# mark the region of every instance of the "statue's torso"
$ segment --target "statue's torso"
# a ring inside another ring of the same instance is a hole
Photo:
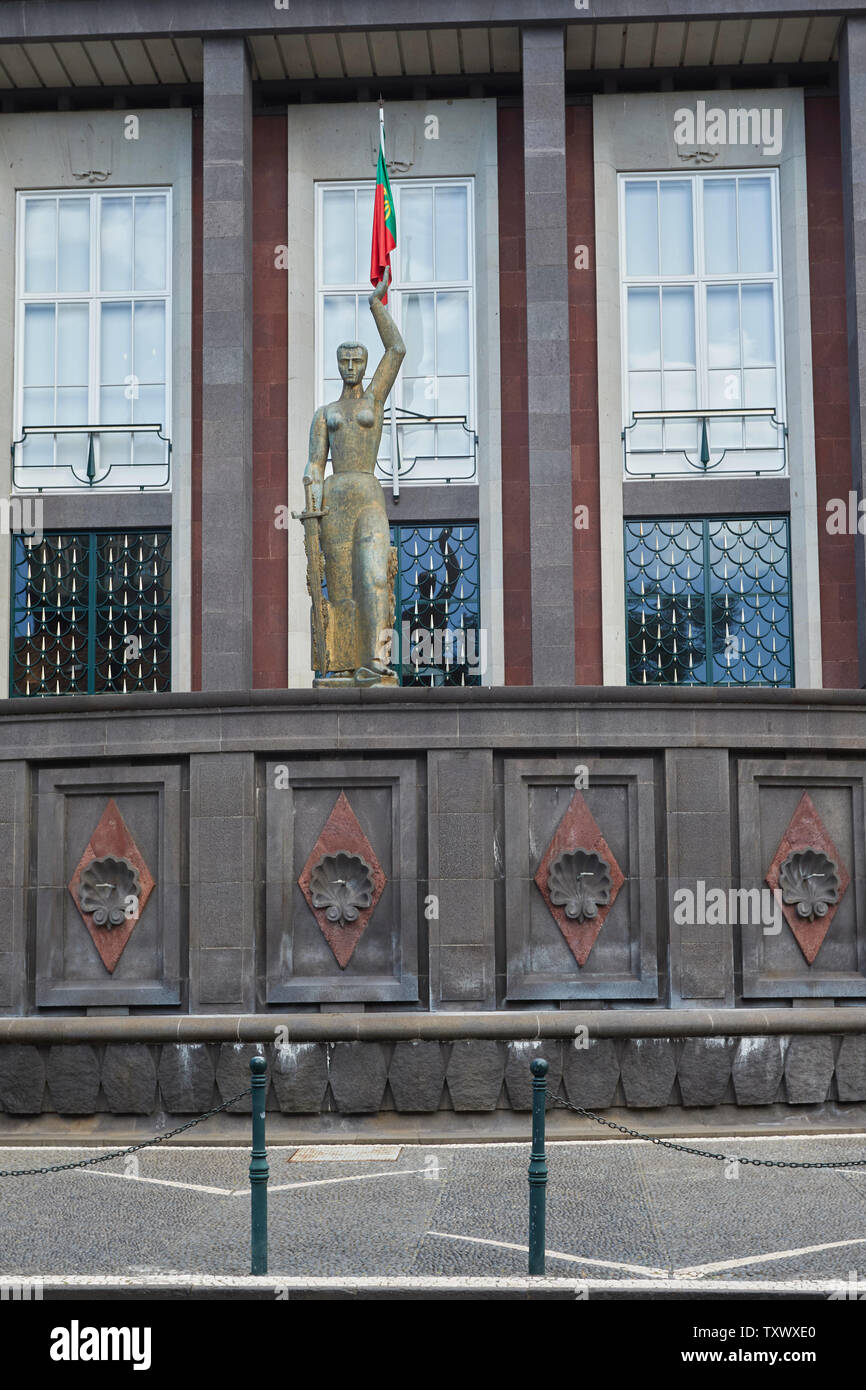
[[[383,426],[383,407],[368,391],[358,398],[344,397],[324,407],[333,470],[335,474],[354,472],[374,473]]]

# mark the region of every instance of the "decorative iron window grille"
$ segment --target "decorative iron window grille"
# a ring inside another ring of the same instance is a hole
[[[396,654],[392,646],[393,665],[403,686],[459,686],[480,684],[486,661],[481,625],[479,567],[479,528],[477,522],[440,523],[420,525],[393,525],[390,537],[399,554],[395,587],[396,609]]]
[[[629,684],[666,684],[788,687],[793,684],[789,526],[787,517],[690,520],[633,520],[625,522],[627,654]]]
[[[13,537],[11,696],[25,696],[169,691],[171,678],[170,617],[171,531],[130,531],[51,532],[40,540],[19,534]]]

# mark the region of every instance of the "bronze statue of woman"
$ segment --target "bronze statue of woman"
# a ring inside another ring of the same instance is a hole
[[[397,556],[390,544],[390,530],[382,487],[375,474],[386,403],[406,353],[404,341],[382,300],[390,282],[389,270],[368,300],[385,352],[367,388],[363,385],[368,353],[362,343],[346,342],[337,347],[338,369],[344,384],[339,399],[316,410],[311,426],[308,464],[304,476],[306,509],[303,514],[308,560],[308,584],[312,598],[313,668],[320,673],[315,685],[368,685],[397,684],[388,662],[394,618],[394,583]],[[334,472],[324,477],[329,450]],[[321,593],[322,567],[327,586],[327,600]]]

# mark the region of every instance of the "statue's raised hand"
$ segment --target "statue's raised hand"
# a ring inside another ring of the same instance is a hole
[[[390,267],[386,267],[384,277],[379,283],[369,297],[368,303],[372,307],[375,301],[381,302],[390,285],[391,279]]]

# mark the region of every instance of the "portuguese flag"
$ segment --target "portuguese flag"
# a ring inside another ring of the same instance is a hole
[[[384,132],[384,115],[380,107],[380,141],[374,202],[370,277],[373,287],[377,286],[384,277],[386,267],[390,270],[390,254],[396,245],[396,219],[385,157]],[[387,304],[388,296],[386,291],[381,302]]]

